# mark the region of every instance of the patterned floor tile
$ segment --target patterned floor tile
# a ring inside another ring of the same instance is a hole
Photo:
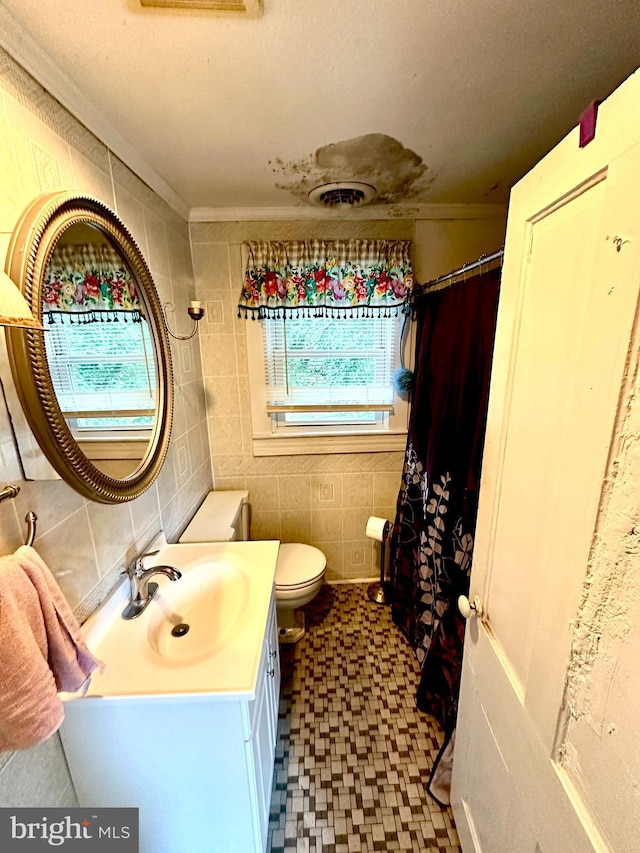
[[[267,850],[271,853],[370,853],[377,851],[420,851],[424,853],[457,853],[460,849],[451,810],[439,807],[426,792],[425,783],[443,737],[432,721],[416,709],[414,699],[419,669],[413,652],[391,620],[389,608],[368,601],[365,584],[324,586],[315,600],[306,609],[306,635],[294,646],[281,646],[282,680],[277,748]]]

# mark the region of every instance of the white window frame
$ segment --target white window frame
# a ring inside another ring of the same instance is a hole
[[[296,427],[291,424],[277,430],[273,417],[266,411],[267,390],[265,380],[265,353],[262,323],[270,320],[258,321],[245,320],[245,327],[253,436],[252,447],[254,456],[330,454],[339,453],[405,451],[409,412],[409,405],[406,395],[401,396],[393,389],[393,408],[382,420],[381,425],[334,424]],[[412,368],[410,356],[413,351],[414,324],[410,323],[403,341],[404,364]],[[399,314],[397,321],[401,330],[404,317]]]

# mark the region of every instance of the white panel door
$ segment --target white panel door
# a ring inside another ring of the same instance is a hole
[[[452,802],[463,850],[490,853],[562,853],[610,849],[590,805],[582,800],[560,761],[565,721],[563,702],[572,638],[571,630],[587,580],[587,568],[615,428],[637,306],[640,271],[640,74],[635,74],[600,109],[596,140],[580,151],[576,129],[515,187],[511,198],[494,357],[470,598],[478,596],[484,607],[482,618],[468,622],[454,763]]]

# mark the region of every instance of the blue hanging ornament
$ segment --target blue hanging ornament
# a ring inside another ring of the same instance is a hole
[[[399,348],[400,362],[401,366],[397,368],[393,375],[393,384],[395,391],[399,394],[407,394],[413,389],[415,380],[415,375],[413,371],[405,367],[403,361],[403,341],[407,325],[411,317],[410,313],[406,313],[404,319],[400,339]]]
[[[393,384],[395,391],[401,394],[406,393],[412,390],[415,377],[413,371],[405,367],[400,367],[393,373]]]

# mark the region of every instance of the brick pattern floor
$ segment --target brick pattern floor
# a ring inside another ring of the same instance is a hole
[[[273,853],[364,853],[371,851],[407,851],[459,853],[460,848],[451,810],[441,808],[425,791],[425,783],[443,736],[430,718],[416,710],[414,697],[419,671],[413,652],[391,620],[389,607],[369,602],[364,584],[325,586],[306,610],[307,633],[296,646],[281,645],[282,680],[278,737],[267,850]]]

